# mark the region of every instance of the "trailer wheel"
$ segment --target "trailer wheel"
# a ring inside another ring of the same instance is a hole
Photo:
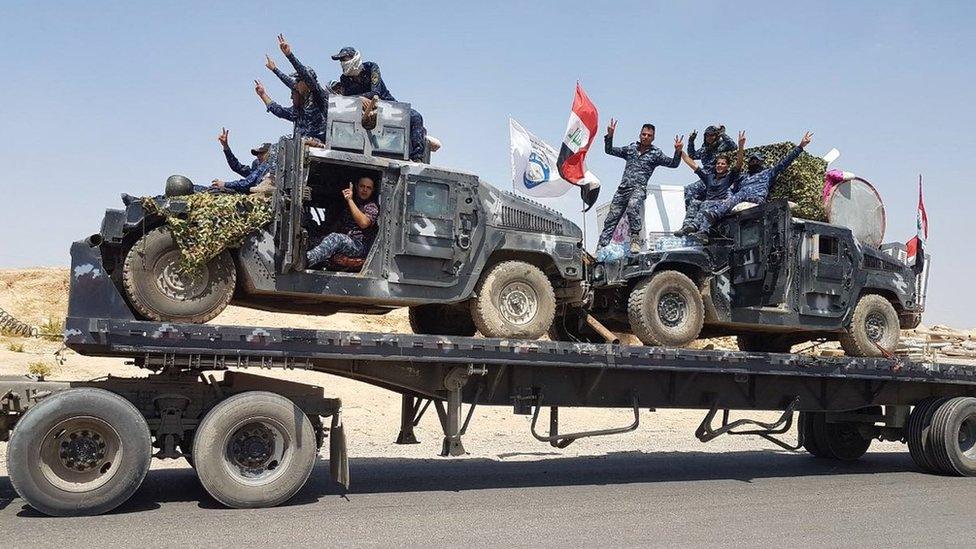
[[[424,305],[409,307],[408,314],[411,331],[416,334],[431,335],[458,336],[471,337],[478,330],[473,321],[469,309],[463,306],[439,304]]]
[[[929,434],[932,442],[932,452],[940,470],[947,474],[965,476],[976,476],[976,397],[958,397],[947,400],[940,405],[933,416],[931,430]]]
[[[804,436],[803,447],[807,452],[816,457],[827,457],[824,452],[817,444],[817,440],[814,434],[814,417],[817,412],[799,412],[799,417],[798,421],[804,430]]]
[[[214,318],[226,307],[233,295],[236,284],[236,271],[233,259],[226,249],[195,273],[185,273],[180,268],[180,251],[168,228],[159,227],[147,233],[132,246],[126,255],[122,270],[123,287],[128,300],[139,315],[150,320],[195,323],[204,323]]]
[[[556,302],[552,283],[538,267],[521,261],[506,261],[495,265],[479,280],[475,298],[471,300],[471,316],[480,333],[486,337],[537,339],[546,334],[552,324],[555,314]]]
[[[628,305],[628,314],[631,328],[635,335],[646,345],[658,345],[672,347],[682,347],[697,339],[703,326],[704,314],[704,306],[700,290],[690,278],[681,272],[673,271],[662,271],[639,282],[630,294]]]
[[[205,415],[195,434],[192,453],[196,471],[203,486],[216,500],[230,507],[241,508],[271,507],[287,501],[305,484],[312,470],[317,453],[316,437],[310,421],[302,409],[286,398],[270,392],[250,391],[235,395],[219,403]]]
[[[861,297],[855,307],[851,322],[839,339],[843,349],[848,356],[875,357],[880,357],[884,355],[878,346],[889,352],[894,352],[897,345],[900,333],[900,322],[897,312],[892,304],[882,296],[874,294],[869,294]]]
[[[914,408],[909,418],[906,436],[910,454],[914,462],[922,471],[932,473],[941,471],[936,461],[932,446],[931,431],[931,425],[933,417],[938,408],[949,399],[945,398],[931,397],[920,401]]]
[[[845,461],[854,461],[865,455],[873,439],[866,438],[861,434],[858,424],[853,422],[831,423],[826,422],[826,413],[814,413],[812,420],[816,448],[821,451],[824,457]]]
[[[112,510],[130,498],[140,486],[148,471],[151,458],[151,438],[148,426],[143,416],[130,402],[111,392],[95,388],[79,388],[62,391],[46,398],[26,412],[13,431],[8,447],[7,466],[11,482],[18,493],[35,509],[48,515],[59,516],[96,515]]]
[[[789,353],[793,345],[792,341],[782,336],[771,334],[741,334],[736,337],[737,345],[740,351],[753,352],[782,353]]]

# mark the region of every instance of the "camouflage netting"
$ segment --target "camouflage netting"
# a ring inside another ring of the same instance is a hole
[[[240,246],[246,236],[262,228],[272,221],[271,199],[265,196],[206,193],[197,193],[186,197],[187,212],[178,215],[163,209],[151,198],[144,199],[143,204],[148,213],[161,215],[165,217],[178,247],[181,251],[181,267],[187,271],[195,271],[225,250]]]
[[[823,201],[823,193],[824,179],[827,165],[825,161],[804,151],[785,171],[781,173],[773,184],[769,199],[784,198],[798,205],[792,211],[793,216],[818,221],[827,221]],[[783,142],[756,147],[746,148],[745,153],[746,162],[752,152],[758,152],[763,156],[765,167],[772,167],[784,157],[796,146],[793,142]]]

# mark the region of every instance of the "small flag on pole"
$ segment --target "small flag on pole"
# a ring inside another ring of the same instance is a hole
[[[928,222],[923,199],[922,186],[922,177],[920,174],[919,179],[919,193],[917,209],[917,234],[906,244],[907,250],[907,254],[909,261],[913,261],[913,269],[916,274],[921,273],[924,268],[925,256],[924,247],[927,241],[928,233]]]
[[[559,174],[567,181],[580,187],[582,200],[586,206],[585,211],[589,210],[595,202],[599,194],[600,181],[585,168],[585,158],[589,148],[597,132],[598,120],[598,111],[578,82],[577,83],[572,108],[558,159]]]

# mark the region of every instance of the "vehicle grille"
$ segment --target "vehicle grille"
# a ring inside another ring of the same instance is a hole
[[[510,206],[503,206],[501,223],[503,226],[515,229],[559,235],[563,234],[563,228],[560,222],[545,218],[536,214],[526,212]]]

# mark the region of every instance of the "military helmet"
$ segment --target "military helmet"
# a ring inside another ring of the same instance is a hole
[[[172,175],[167,178],[165,188],[165,196],[170,197],[181,196],[191,194],[193,193],[193,182],[188,178],[181,175]]]

